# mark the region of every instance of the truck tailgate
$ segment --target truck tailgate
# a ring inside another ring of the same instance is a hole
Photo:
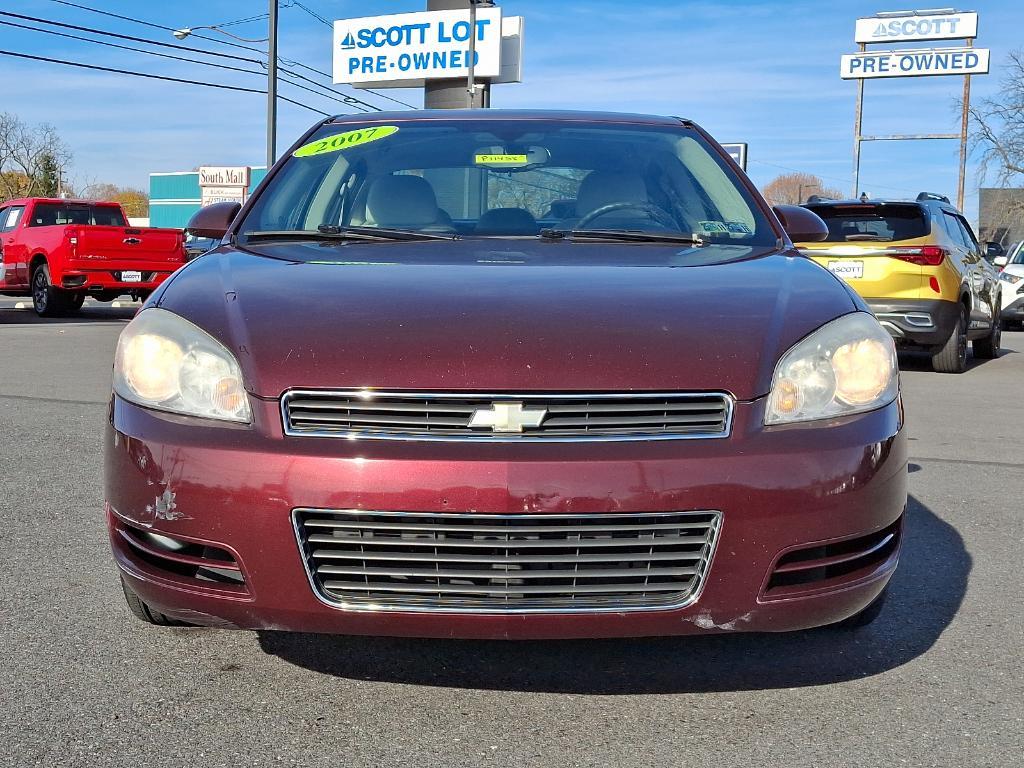
[[[75,227],[70,234],[77,238],[75,252],[78,259],[99,260],[117,262],[116,266],[182,264],[184,260],[183,243],[183,234],[181,230],[162,228],[142,228],[107,226]]]

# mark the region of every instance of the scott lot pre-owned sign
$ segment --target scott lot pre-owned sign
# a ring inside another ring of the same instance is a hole
[[[855,43],[879,43],[952,39],[964,39],[977,37],[978,23],[978,14],[974,12],[959,12],[905,15],[895,13],[878,17],[864,18],[856,20]]]
[[[470,41],[474,30],[470,29],[470,15],[468,10],[414,13],[340,20],[334,22],[334,83],[365,83],[436,78],[455,78],[467,75],[470,59]],[[495,7],[478,9],[475,27],[475,74],[483,79],[500,75],[502,25],[501,10]]]
[[[948,75],[986,74],[989,70],[990,50],[981,48],[936,48],[938,49],[868,52],[841,56],[841,78],[846,79]]]

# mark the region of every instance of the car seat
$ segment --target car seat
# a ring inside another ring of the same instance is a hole
[[[481,215],[475,228],[475,234],[504,235],[534,235],[538,233],[539,227],[535,218],[530,212],[522,208],[497,208],[486,211]]]
[[[380,178],[373,183],[367,196],[366,205],[367,220],[381,227],[416,229],[434,228],[447,230],[451,228],[450,219],[447,221],[438,206],[436,196],[430,183],[421,177],[408,175],[393,175]]]

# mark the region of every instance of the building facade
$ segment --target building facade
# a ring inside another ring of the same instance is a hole
[[[209,202],[225,198],[212,197],[204,194],[204,185],[201,185],[201,177],[208,169],[204,168],[195,171],[156,173],[150,173],[150,225],[156,227],[184,228],[191,217],[203,205],[204,197]],[[267,171],[266,167],[247,167],[245,175],[248,179],[248,185],[238,189],[238,199],[243,199],[249,195],[265,176]],[[215,188],[218,192],[225,191],[224,183]]]
[[[979,193],[979,239],[983,241],[993,241],[999,243],[1005,247],[1024,239],[1024,188],[980,188]]]

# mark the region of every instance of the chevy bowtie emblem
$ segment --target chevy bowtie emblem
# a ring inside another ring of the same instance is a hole
[[[540,426],[547,413],[546,409],[537,409],[525,410],[522,402],[497,402],[492,404],[490,409],[483,409],[475,411],[469,424],[469,428],[488,428],[497,433],[522,433],[525,427],[535,428]]]

